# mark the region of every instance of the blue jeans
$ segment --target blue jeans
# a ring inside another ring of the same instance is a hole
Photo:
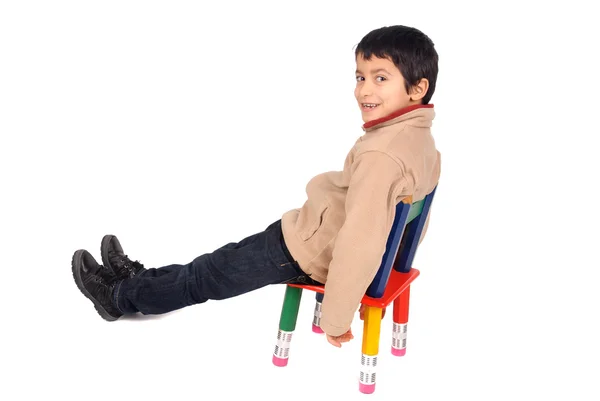
[[[240,295],[271,284],[297,283],[302,284],[319,284],[302,271],[298,263],[291,256],[285,244],[281,229],[281,220],[277,220],[261,232],[248,237],[237,243],[232,242],[212,252],[197,257],[190,263],[183,265],[170,265],[158,268],[151,268],[132,278],[126,279],[118,283],[113,294],[113,302],[122,313],[162,314],[209,300],[220,300]]]

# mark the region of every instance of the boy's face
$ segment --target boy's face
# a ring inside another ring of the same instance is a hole
[[[356,81],[355,96],[362,114],[362,118],[365,123],[380,118],[384,117],[398,110],[411,105],[419,103],[419,101],[412,101],[410,96],[405,89],[405,81],[401,73],[391,60],[387,59],[378,58],[373,55],[369,61],[365,60],[362,54],[359,54],[356,60]]]

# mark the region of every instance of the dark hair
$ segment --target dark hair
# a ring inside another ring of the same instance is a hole
[[[416,28],[397,25],[375,29],[364,36],[357,46],[355,52],[356,59],[361,54],[366,60],[370,60],[371,56],[390,59],[401,72],[405,80],[405,87],[408,92],[411,87],[417,84],[423,77],[429,81],[428,91],[422,99],[422,104],[428,104],[435,90],[438,71],[438,55],[430,38]]]

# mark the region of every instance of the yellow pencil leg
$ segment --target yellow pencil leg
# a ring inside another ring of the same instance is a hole
[[[364,316],[362,351],[360,376],[359,385],[359,389],[362,393],[369,394],[373,393],[375,389],[376,372],[377,362],[377,357],[379,350],[380,333],[382,316],[382,309],[376,307],[366,306]]]

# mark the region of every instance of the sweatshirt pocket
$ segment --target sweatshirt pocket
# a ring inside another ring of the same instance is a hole
[[[308,209],[306,213],[309,213],[305,222],[305,228],[299,232],[299,235],[303,241],[308,241],[317,233],[324,223],[328,213],[329,209],[329,204],[326,202],[322,202],[316,212],[316,213]]]

